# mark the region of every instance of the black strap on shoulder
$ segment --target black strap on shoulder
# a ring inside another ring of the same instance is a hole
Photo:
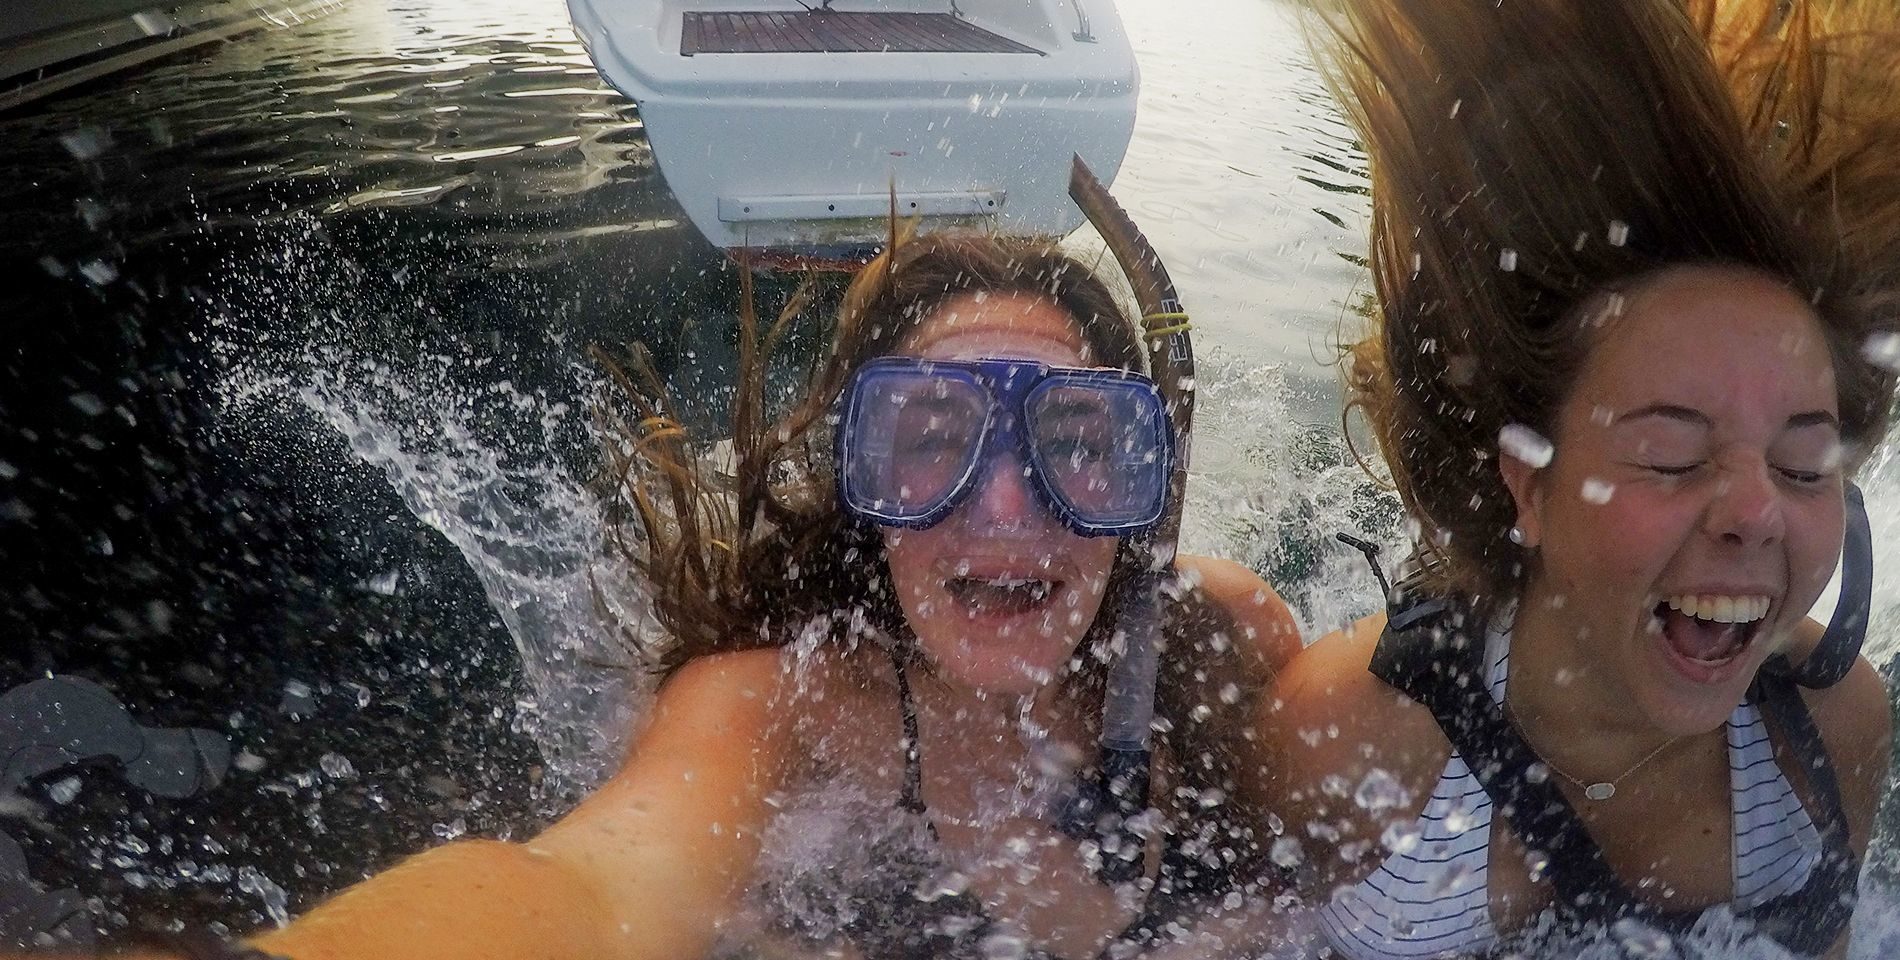
[[[1422,600],[1390,617],[1373,659],[1372,673],[1430,710],[1449,740],[1527,849],[1548,859],[1544,874],[1553,885],[1561,918],[1577,923],[1609,922],[1627,915],[1650,921],[1656,911],[1630,896],[1537,756],[1490,696],[1482,621],[1465,608],[1442,599]]]
[[[1850,481],[1845,488],[1846,524],[1840,571],[1842,579],[1839,599],[1822,638],[1811,653],[1797,666],[1782,657],[1772,659],[1763,669],[1785,675],[1804,687],[1815,690],[1830,687],[1843,680],[1860,656],[1870,619],[1873,563],[1870,525],[1862,491]]]

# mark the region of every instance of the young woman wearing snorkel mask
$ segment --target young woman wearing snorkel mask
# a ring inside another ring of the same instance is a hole
[[[1144,947],[1196,898],[1230,891],[1258,851],[1246,827],[1223,816],[1234,775],[1219,741],[1241,727],[1256,692],[1300,643],[1288,611],[1257,576],[1233,564],[1172,557],[1185,455],[1186,325],[1151,254],[1127,260],[1147,318],[1146,337],[1092,272],[1048,242],[938,233],[894,242],[855,278],[809,392],[778,417],[767,413],[763,361],[785,329],[745,326],[730,461],[716,472],[671,419],[659,394],[626,377],[632,411],[610,457],[632,515],[626,544],[672,637],[655,655],[667,676],[623,769],[576,810],[532,841],[451,843],[394,867],[252,945],[266,954],[296,958],[678,958],[720,954],[903,957],[1083,957]],[[1123,221],[1104,227],[1118,253],[1147,250]],[[1167,371],[1148,377],[1149,341]],[[1113,208],[1096,186],[1091,209]]]
[[[1644,0],[1351,0],[1322,47],[1370,157],[1375,310],[1369,335],[1349,350],[1349,384],[1416,527],[1416,559],[1383,613],[1318,642],[1291,665],[1258,729],[1273,741],[1277,766],[1254,796],[1289,824],[1317,824],[1361,843],[1350,857],[1309,850],[1308,880],[1326,947],[1352,960],[1493,954],[1539,925],[1603,933],[1656,957],[1718,906],[1796,955],[1842,954],[1858,870],[1889,768],[1890,708],[1878,674],[1857,652],[1868,612],[1866,520],[1848,478],[1885,434],[1894,373],[1863,358],[1900,330],[1900,183],[1890,172],[1900,132],[1900,67],[1890,5]],[[1842,554],[1847,529],[1842,607],[1828,631],[1806,618]]]

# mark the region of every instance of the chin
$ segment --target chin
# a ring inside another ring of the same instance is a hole
[[[999,638],[985,643],[972,643],[960,640],[941,645],[925,643],[925,651],[932,661],[938,675],[968,689],[985,693],[1008,695],[1031,695],[1049,686],[1062,676],[1068,660],[1067,648],[1059,655],[1024,657],[1020,642]]]

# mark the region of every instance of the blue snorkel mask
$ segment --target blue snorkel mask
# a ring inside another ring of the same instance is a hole
[[[855,518],[885,526],[925,529],[945,520],[989,476],[999,458],[1020,469],[1044,508],[1081,536],[1125,536],[1151,529],[1163,517],[1173,461],[1173,443],[1160,391],[1146,376],[1121,370],[1060,367],[1015,358],[960,361],[886,357],[867,362],[855,373],[844,394],[836,441],[838,490],[845,510]]]

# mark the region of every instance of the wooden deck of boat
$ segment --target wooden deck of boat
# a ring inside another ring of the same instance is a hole
[[[816,10],[803,12],[686,12],[684,16],[680,55],[689,56],[698,54],[791,52],[798,53],[923,52],[960,53],[1041,53],[947,13],[847,12]]]

